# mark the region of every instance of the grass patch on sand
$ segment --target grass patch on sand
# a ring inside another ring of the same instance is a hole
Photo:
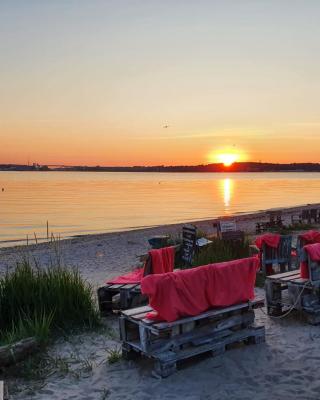
[[[121,360],[122,356],[122,353],[121,348],[120,348],[116,346],[116,347],[108,349],[107,350],[108,355],[107,359],[109,364],[113,364],[116,363]]]
[[[76,269],[71,270],[61,266],[45,268],[32,267],[28,260],[22,260],[13,272],[7,272],[0,280],[0,318],[1,322],[0,339],[0,344],[10,343],[29,336],[36,336],[40,342],[45,342],[51,333],[60,329],[65,331],[77,328],[92,327],[98,323],[99,316],[93,296],[92,287],[82,279],[79,273]]]

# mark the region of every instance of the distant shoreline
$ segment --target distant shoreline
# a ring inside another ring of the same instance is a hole
[[[29,171],[42,172],[44,171],[49,172],[53,171],[68,172],[154,172],[177,172],[181,173],[192,172],[213,172],[217,173],[234,172],[246,172],[250,173],[261,172],[320,172],[320,163],[291,163],[287,164],[273,163],[247,162],[235,162],[230,166],[226,166],[217,163],[204,165],[182,166],[166,166],[162,165],[156,166],[81,166],[49,165],[45,165],[33,164],[32,166],[28,165],[8,164],[0,164],[0,171],[17,171],[24,172]]]

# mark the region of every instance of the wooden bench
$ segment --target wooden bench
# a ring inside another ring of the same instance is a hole
[[[296,270],[275,275],[267,276],[265,283],[267,310],[268,314],[272,316],[280,316],[292,309],[299,311],[310,324],[320,324],[320,307],[319,286],[320,285],[307,279],[302,279],[300,276],[300,271]]]
[[[100,314],[101,316],[105,317],[115,312],[119,312],[119,310],[124,310],[136,307],[147,304],[148,300],[147,296],[143,295],[141,292],[141,287],[140,283],[116,284],[110,284],[105,285],[97,290],[98,301]],[[145,263],[144,268],[144,277],[152,273],[152,264],[151,257],[146,253],[144,260]],[[179,246],[175,246],[176,249]]]
[[[298,223],[305,223],[309,224],[314,223],[318,223],[320,220],[320,210],[318,209],[305,209],[304,211],[303,209],[300,215],[296,215],[292,217],[299,221],[296,222]],[[293,223],[293,218],[292,221]]]
[[[140,284],[107,284],[104,286],[99,288],[97,292],[99,308],[101,316],[106,316],[113,313],[113,311],[125,310],[142,305],[147,304],[147,297],[141,294],[141,288]],[[182,231],[182,244],[174,246],[176,252],[180,251],[182,260],[187,266],[191,266],[194,255],[197,250],[211,243],[211,241],[205,238],[201,238],[197,239],[197,228],[191,224],[183,226]],[[139,256],[141,262],[145,262],[144,271],[144,276],[148,275],[152,273],[152,263],[149,254],[144,254]]]
[[[104,317],[111,314],[115,311],[119,311],[121,309],[127,309],[140,306],[141,305],[146,304],[148,300],[147,296],[141,295],[141,288],[140,284],[107,284],[104,286],[99,288],[97,292],[98,296],[98,300],[100,315]]]
[[[282,215],[282,211],[270,211],[266,213],[269,217],[269,221],[263,222],[257,222],[256,225],[256,232],[257,234],[265,232],[276,228],[280,228],[284,226],[283,224]]]
[[[124,358],[133,359],[142,355],[154,360],[154,366],[153,375],[159,377],[167,377],[176,371],[177,363],[183,360],[189,359],[200,354],[207,353],[214,355],[222,354],[233,344],[241,342],[247,344],[257,344],[265,341],[265,331],[263,326],[259,327],[254,325],[255,314],[254,309],[264,306],[264,299],[258,298],[251,302],[247,302],[223,308],[212,309],[196,316],[183,318],[173,322],[161,322],[147,319],[145,315],[153,309],[148,306],[141,307],[121,312],[119,321],[122,344],[122,353]]]
[[[292,235],[281,235],[279,244],[278,248],[274,248],[267,245],[267,244],[263,243],[261,251],[261,270],[264,275],[268,275],[268,267],[270,266],[279,268],[281,272],[285,272],[286,268],[289,272],[293,268],[292,257]]]

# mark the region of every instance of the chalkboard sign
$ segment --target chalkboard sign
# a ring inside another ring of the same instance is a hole
[[[196,246],[196,227],[192,225],[188,225],[183,227],[182,232],[182,237],[183,241],[182,242],[181,257],[183,261],[187,264],[191,265]]]

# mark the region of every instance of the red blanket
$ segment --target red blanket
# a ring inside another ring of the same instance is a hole
[[[264,244],[265,244],[270,247],[275,248],[277,248],[279,244],[281,236],[278,234],[273,234],[269,233],[257,237],[255,241],[256,246],[261,250],[263,245]]]
[[[136,283],[140,283],[143,277],[144,272],[144,268],[138,268],[129,273],[119,276],[118,276],[106,282],[108,284],[128,284],[132,283],[132,284]]]
[[[227,306],[250,300],[254,298],[254,288],[256,273],[259,267],[259,260],[255,257],[243,259],[203,266],[187,270],[183,270],[159,275],[149,275],[143,278],[141,284],[142,293],[149,296],[149,303],[156,313],[150,313],[148,317],[170,322],[186,316],[193,316],[203,312],[210,308]]]
[[[299,235],[299,238],[303,240],[307,244],[320,243],[320,233],[319,231],[311,230],[309,231],[308,231],[303,234]]]
[[[315,261],[320,262],[320,243],[313,243],[315,244],[311,244],[304,246],[304,249],[310,257],[312,261]],[[309,262],[305,261],[300,263],[300,272],[301,278],[305,279],[309,279],[309,274],[308,263]]]
[[[152,266],[152,273],[155,274],[160,274],[168,272],[172,272],[174,267],[175,249],[172,245],[171,247],[167,247],[158,249],[154,249],[149,251],[149,256],[151,256]]]
[[[159,249],[154,249],[149,251],[149,257],[151,257],[151,269],[150,273],[157,274],[168,272],[172,272],[174,267],[175,249],[172,245],[172,247],[168,247]],[[142,279],[145,274],[145,268],[138,268],[133,271],[123,275],[119,276],[107,281],[106,283],[111,284],[121,284],[140,283]]]

